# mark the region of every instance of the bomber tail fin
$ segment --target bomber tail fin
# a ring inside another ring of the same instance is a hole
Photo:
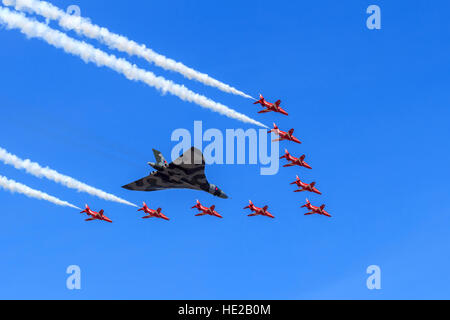
[[[156,162],[157,165],[160,166],[164,167],[165,166],[168,164],[166,160],[160,151],[153,149],[153,151]]]

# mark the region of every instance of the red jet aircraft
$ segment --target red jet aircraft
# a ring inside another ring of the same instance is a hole
[[[313,183],[309,184],[302,182],[300,178],[297,175],[296,179],[298,179],[294,182],[290,184],[293,185],[297,185],[300,189],[293,192],[304,192],[304,191],[316,193],[320,195],[322,195],[322,194],[316,187],[315,189],[316,182],[311,182]]]
[[[275,218],[271,213],[267,211],[269,207],[267,206],[266,206],[263,208],[259,208],[254,205],[250,199],[249,204],[250,205],[244,208],[245,209],[250,209],[250,210],[255,213],[249,215],[249,217],[253,217],[259,215],[267,217],[274,219]]]
[[[91,221],[98,220],[107,222],[112,223],[112,222],[108,217],[104,216],[104,210],[100,210],[99,212],[92,211],[89,207],[90,206],[86,205],[86,209],[80,213],[86,213],[86,214],[91,217],[85,220],[86,221]]]
[[[305,155],[304,155],[299,158],[298,158],[291,156],[287,149],[286,151],[285,149],[285,155],[280,158],[281,159],[285,159],[292,163],[282,166],[284,167],[288,167],[297,166],[304,167],[308,169],[312,169],[312,167],[304,161],[306,157]]]
[[[288,132],[281,131],[275,123],[274,125],[274,129],[271,130],[267,133],[273,133],[279,136],[280,138],[273,141],[291,141],[299,144],[303,143],[300,140],[293,136],[294,130],[295,129],[292,129]]]
[[[307,201],[306,205],[305,205],[300,208],[306,208],[311,211],[311,212],[304,214],[307,215],[312,215],[317,214],[325,216],[331,218],[332,216],[326,211],[325,210],[325,205],[323,205],[320,207],[313,206],[307,198],[306,202]]]
[[[197,216],[201,216],[210,215],[219,218],[223,218],[220,214],[215,211],[215,205],[214,205],[209,208],[202,206],[199,200],[197,200],[197,204],[191,209],[197,208],[197,209],[202,212],[196,215]]]
[[[281,103],[281,100],[278,100],[278,101],[274,103],[270,103],[266,101],[262,95],[260,93],[260,100],[257,101],[253,104],[259,104],[263,107],[268,108],[265,110],[261,110],[263,111],[258,112],[259,114],[271,112],[281,113],[282,114],[288,116],[288,113],[280,107]]]
[[[170,219],[164,215],[161,211],[163,209],[159,208],[157,210],[153,210],[148,207],[144,201],[142,208],[137,211],[142,211],[147,214],[147,215],[143,217],[143,219],[156,218],[163,219],[169,221]]]

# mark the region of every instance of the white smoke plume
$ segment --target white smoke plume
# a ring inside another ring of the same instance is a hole
[[[111,32],[107,29],[91,23],[89,19],[69,14],[48,2],[36,0],[3,0],[3,4],[9,6],[14,6],[16,10],[31,12],[42,16],[50,20],[56,20],[61,27],[67,30],[72,30],[81,35],[89,38],[98,40],[112,49],[127,53],[131,56],[138,56],[164,69],[180,73],[185,77],[191,80],[195,80],[209,86],[214,87],[225,92],[241,96],[246,98],[253,99],[252,97],[232,87],[213,78],[208,75],[197,71],[181,63],[157,53],[143,44],[139,44],[123,36]]]
[[[136,205],[118,197],[95,188],[74,179],[68,176],[58,173],[58,172],[47,167],[45,168],[36,163],[29,160],[23,160],[0,147],[0,161],[7,165],[10,165],[19,170],[23,170],[29,174],[39,178],[45,178],[72,189],[92,195],[105,200],[123,204],[135,207],[137,207]]]
[[[75,209],[82,210],[76,206],[40,191],[31,188],[23,184],[14,181],[7,178],[3,176],[0,176],[0,188],[9,191],[13,193],[19,193],[24,195],[28,197],[47,201],[59,206],[69,207]]]
[[[229,117],[243,122],[267,128],[266,126],[261,123],[224,105],[193,92],[185,87],[174,83],[162,77],[157,76],[151,72],[141,69],[124,59],[119,59],[115,55],[111,55],[84,42],[76,40],[59,31],[53,29],[42,23],[28,18],[21,13],[13,12],[6,8],[0,6],[0,23],[2,23],[9,29],[17,29],[30,38],[38,38],[57,48],[63,49],[67,53],[80,57],[84,61],[93,63],[100,67],[107,67],[123,75],[129,80],[140,81],[165,93],[170,93],[185,101],[191,102]]]

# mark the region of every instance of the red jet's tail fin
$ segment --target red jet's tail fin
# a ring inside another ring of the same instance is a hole
[[[268,210],[269,209],[269,205],[268,207],[267,205],[263,208],[264,212]]]
[[[104,215],[104,210],[103,209],[99,211],[99,215],[102,216]]]
[[[276,107],[280,107],[281,103],[281,100],[279,100],[275,102]]]
[[[84,209],[81,213],[88,213],[88,212],[90,209],[88,205],[86,203],[85,207],[85,211]]]
[[[292,136],[294,133],[295,129],[291,129],[289,132],[290,135]]]

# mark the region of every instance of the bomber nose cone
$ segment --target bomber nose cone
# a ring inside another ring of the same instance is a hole
[[[223,191],[220,196],[220,198],[224,199],[228,199],[229,198]]]

